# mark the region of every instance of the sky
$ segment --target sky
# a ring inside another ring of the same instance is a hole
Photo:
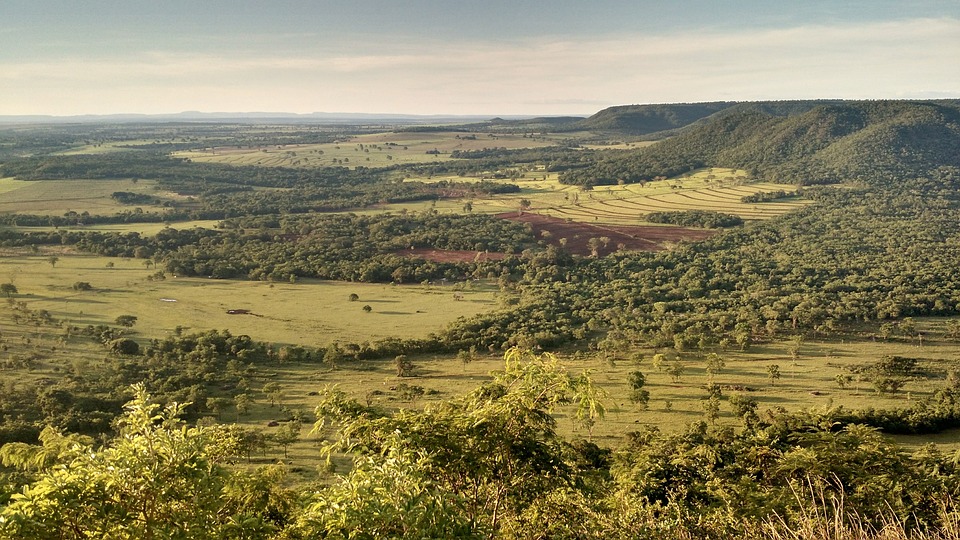
[[[834,98],[849,99],[911,99],[960,98],[960,0],[539,0],[80,0],[0,0],[0,115],[54,115],[203,112],[330,112],[462,115],[588,115],[609,106],[625,104]]]

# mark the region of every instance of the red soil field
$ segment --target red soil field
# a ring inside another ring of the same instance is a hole
[[[561,246],[560,238],[566,238],[565,249],[573,254],[584,256],[592,255],[588,242],[592,238],[606,237],[610,239],[608,245],[598,248],[598,255],[603,256],[618,250],[622,246],[625,250],[644,251],[656,251],[667,249],[665,244],[683,240],[690,241],[704,240],[716,233],[711,230],[683,228],[684,227],[650,225],[634,226],[596,225],[572,221],[528,212],[521,215],[515,212],[497,214],[497,217],[531,225],[537,238],[543,239],[549,244]],[[400,251],[396,254],[407,257],[415,257],[437,262],[471,262],[476,261],[479,253],[480,260],[502,260],[506,255],[502,253],[419,248]],[[549,231],[548,237],[544,239],[542,231]]]
[[[578,222],[532,213],[519,214],[515,212],[511,212],[496,215],[502,218],[531,225],[537,237],[542,238],[548,243],[560,246],[560,238],[566,238],[566,250],[574,254],[587,256],[592,254],[588,243],[591,238],[606,237],[610,239],[608,245],[599,247],[598,254],[602,256],[614,252],[622,245],[623,249],[638,251],[657,251],[666,249],[664,244],[683,240],[692,241],[703,240],[715,234],[713,230],[682,228],[684,227],[648,225],[632,226],[596,225]],[[548,238],[543,238],[542,231],[549,231]]]

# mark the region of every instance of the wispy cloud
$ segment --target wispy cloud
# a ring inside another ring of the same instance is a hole
[[[218,109],[325,110],[439,113],[579,113],[616,103],[827,97],[871,98],[924,96],[932,90],[941,95],[960,88],[960,19],[942,18],[852,25],[812,26],[733,32],[686,32],[663,35],[621,35],[598,39],[529,38],[506,43],[487,41],[457,42],[412,38],[387,42],[366,42],[352,50],[342,44],[328,44],[306,34],[274,39],[273,46],[233,51],[223,44],[200,52],[144,50],[106,57],[78,56],[20,62],[11,59],[0,63],[0,83],[8,94],[0,105],[0,113],[48,112],[58,94],[63,107],[86,107],[72,112],[113,112],[151,102],[154,112],[201,108],[206,103],[219,103]]]

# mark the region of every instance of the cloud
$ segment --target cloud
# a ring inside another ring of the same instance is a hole
[[[0,82],[8,95],[0,105],[0,114],[51,112],[54,107],[88,107],[74,112],[121,112],[103,107],[138,107],[152,103],[153,110],[122,109],[122,112],[164,112],[201,108],[206,103],[219,104],[218,110],[260,110],[443,113],[507,113],[554,114],[590,112],[590,108],[619,103],[833,97],[862,98],[921,97],[933,89],[960,88],[960,19],[942,18],[851,25],[809,26],[729,32],[689,31],[657,35],[625,34],[594,39],[553,37],[519,38],[511,42],[442,40],[410,37],[388,41],[328,42],[315,35],[272,36],[272,40],[252,38],[255,47],[233,47],[222,41],[204,51],[138,50],[106,57],[77,56],[0,62]]]

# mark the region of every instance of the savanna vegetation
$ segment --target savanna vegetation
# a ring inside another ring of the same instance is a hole
[[[614,108],[589,119],[540,119],[457,126],[418,126],[381,135],[359,127],[142,124],[22,127],[0,129],[0,200],[30,186],[52,183],[48,202],[3,214],[0,343],[0,538],[266,538],[485,537],[510,538],[957,538],[956,444],[936,445],[960,426],[960,219],[960,112],[955,101],[730,103]],[[496,301],[424,331],[366,335],[316,328],[274,334],[278,318],[235,294],[251,283],[289,303],[288,318],[300,309],[335,310],[344,324],[363,327],[496,295]],[[220,298],[192,295],[238,321],[232,328],[158,323],[161,306],[187,300],[199,277],[235,292]],[[391,310],[361,282],[421,287],[431,297],[414,310]],[[629,245],[612,240],[650,223],[711,232]],[[301,307],[321,280],[337,280],[339,301]],[[96,226],[162,223],[153,233],[96,230]],[[88,182],[100,182],[96,204],[71,194]],[[538,212],[567,227],[550,229],[520,218]],[[198,219],[216,219],[216,228],[180,226]]]

